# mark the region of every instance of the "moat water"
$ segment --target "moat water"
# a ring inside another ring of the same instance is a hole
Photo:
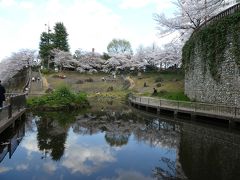
[[[98,107],[80,112],[62,112],[54,113],[40,112],[42,113],[31,112],[27,113],[25,120],[17,121],[16,125],[14,129],[10,128],[0,135],[0,179],[26,179],[42,180],[49,179],[53,180],[58,179],[89,179],[110,180],[114,179],[125,180],[167,179],[218,180],[236,180],[240,178],[240,135],[238,131],[234,132],[226,128],[218,127],[187,121],[175,121],[170,118],[164,118],[142,113],[127,106],[123,105],[119,107],[109,106],[105,108]]]

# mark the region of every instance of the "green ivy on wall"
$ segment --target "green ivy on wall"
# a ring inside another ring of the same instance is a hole
[[[191,63],[191,59],[193,59],[196,48],[199,48],[198,52],[204,64],[204,72],[205,74],[208,67],[214,80],[219,81],[220,77],[220,73],[218,70],[224,60],[224,53],[229,43],[232,43],[232,47],[230,51],[234,57],[238,66],[240,67],[240,11],[231,15],[224,17],[219,20],[212,22],[208,25],[197,31],[193,33],[189,40],[185,44],[182,50],[182,58],[183,66],[186,72],[192,67]]]

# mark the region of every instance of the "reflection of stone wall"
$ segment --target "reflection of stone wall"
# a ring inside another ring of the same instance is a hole
[[[238,179],[240,176],[239,167],[240,169],[240,135],[236,135],[229,132],[225,132],[212,129],[195,126],[187,124],[189,125],[183,125],[183,131],[181,137],[180,145],[179,150],[179,160],[186,175],[190,179],[198,180],[209,179],[216,179],[220,180],[233,179]]]

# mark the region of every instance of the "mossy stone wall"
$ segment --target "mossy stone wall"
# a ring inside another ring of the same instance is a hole
[[[240,107],[240,36],[240,12],[233,14],[211,23],[207,26],[196,32],[192,35],[183,48],[183,52],[182,56],[183,62],[183,66],[185,70],[185,93],[190,99],[210,103],[214,103]]]

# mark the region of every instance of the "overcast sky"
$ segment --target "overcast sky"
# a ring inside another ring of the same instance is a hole
[[[146,46],[153,43],[162,44],[170,38],[160,39],[157,35],[156,24],[153,18],[153,13],[159,13],[163,12],[169,14],[173,12],[173,5],[170,0],[0,0],[0,59],[10,55],[12,52],[16,52],[20,49],[26,48],[38,50],[39,44],[40,34],[48,28],[44,25],[48,23],[51,29],[56,22],[63,22],[69,35],[69,43],[72,53],[79,48],[90,51],[94,47],[98,53],[107,52],[106,48],[109,42],[114,38],[121,38],[129,40],[134,50],[140,45]]]

